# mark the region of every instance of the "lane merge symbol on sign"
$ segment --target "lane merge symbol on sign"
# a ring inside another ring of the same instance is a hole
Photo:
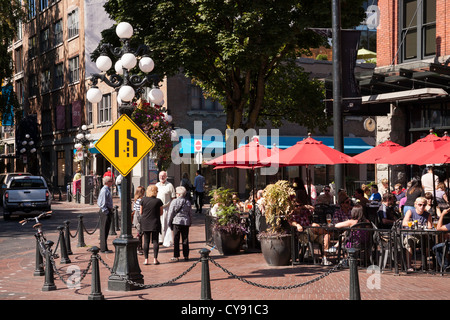
[[[134,167],[156,144],[124,113],[97,142],[95,146],[102,155],[125,177]]]

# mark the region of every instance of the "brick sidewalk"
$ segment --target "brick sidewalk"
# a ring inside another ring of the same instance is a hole
[[[212,299],[217,300],[251,300],[255,301],[274,300],[349,300],[349,269],[341,269],[311,284],[293,289],[279,290],[257,287],[235,279],[213,264],[209,263]],[[42,292],[44,277],[33,276],[35,252],[29,245],[28,248],[18,248],[16,254],[0,258],[0,300],[87,300],[91,290],[91,276],[90,271],[82,282],[79,288],[70,289],[55,275],[56,291]],[[393,272],[388,271],[378,276],[360,268],[359,277],[361,296],[362,300],[438,300],[449,299],[448,289],[450,285],[450,276],[423,274],[415,274],[395,276]],[[292,266],[272,267],[268,266],[261,253],[243,253],[232,256],[222,256],[214,249],[210,256],[224,268],[246,280],[262,285],[275,286],[288,286],[305,283],[321,275],[331,268],[316,265],[304,264]],[[199,300],[201,292],[201,262],[193,270],[174,283],[157,288],[144,289],[126,292],[109,291],[107,286],[109,271],[100,263],[101,291],[107,300]],[[173,254],[173,248],[160,247],[159,261],[160,265],[143,265],[143,255],[138,257],[145,284],[155,284],[164,283],[180,275],[200,258],[199,250],[206,247],[204,232],[204,215],[194,214],[194,222],[190,230],[190,261],[169,262]],[[56,262],[59,272],[67,278],[66,271],[75,266],[82,270],[86,269],[91,255],[87,250],[90,246],[98,246],[98,231],[91,235],[84,233],[85,241],[88,247],[77,248],[77,239],[71,239],[71,246],[73,253],[70,264],[60,264],[58,258]],[[96,214],[96,206],[60,203],[53,206],[54,210],[77,209],[85,215]],[[107,265],[112,266],[114,261],[114,253],[100,255]],[[117,236],[109,236],[109,248],[114,250],[113,239]],[[76,230],[75,220],[71,225],[72,235]],[[57,235],[52,233],[49,237],[56,243]],[[30,242],[35,240],[30,236]]]

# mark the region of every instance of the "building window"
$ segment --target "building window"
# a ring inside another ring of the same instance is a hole
[[[17,29],[16,40],[17,41],[22,40],[23,36],[23,24],[21,20],[18,23]]]
[[[40,10],[41,12],[48,8],[48,0],[40,0]]]
[[[86,124],[89,125],[93,124],[93,107],[91,102],[87,101],[86,102],[86,111],[87,113]]]
[[[78,35],[79,31],[79,24],[78,9],[75,9],[69,13],[68,16],[68,37],[69,39]]]
[[[51,85],[50,87],[51,79],[51,74],[49,69],[47,69],[42,72],[41,73],[41,84],[40,82],[41,94],[43,94],[49,92]]]
[[[36,55],[37,45],[36,40],[36,36],[33,36],[29,38],[28,49],[28,59],[31,59],[35,57]]]
[[[16,49],[15,50],[15,72],[18,73],[19,73],[23,71],[23,47],[21,46]]]
[[[16,86],[15,93],[16,91],[18,101],[21,106],[23,106],[24,102],[25,93],[24,92],[24,83],[23,79],[21,79],[16,81]]]
[[[49,28],[46,28],[42,30],[40,34],[40,53],[43,53],[49,50],[50,48],[50,32]]]
[[[57,174],[58,186],[64,186],[65,184],[65,175],[66,171],[65,164],[65,152],[63,151],[58,151],[57,154]]]
[[[63,43],[63,33],[62,20],[59,20],[53,24],[53,33],[54,37],[53,42],[53,46],[56,46],[62,43]]]
[[[111,94],[106,94],[105,96],[104,94],[102,99],[98,104],[98,124],[110,122],[111,120]]]
[[[401,55],[402,61],[416,59],[422,59],[428,56],[433,56],[436,52],[436,0],[403,0],[402,6],[401,23]]]
[[[64,83],[63,84],[64,78],[64,74],[63,63],[58,63],[60,64],[55,65],[53,90],[54,89],[57,89],[63,87]]]
[[[205,98],[201,88],[198,86],[190,86],[191,108],[193,110],[217,111],[221,111],[223,110],[223,106],[221,104],[214,100],[210,98]]]
[[[28,15],[29,19],[31,19],[35,18],[36,14],[36,7],[35,0],[28,0]]]
[[[38,93],[38,84],[37,75],[33,74],[32,73],[29,77],[29,96],[32,97],[37,95]]]
[[[52,119],[51,110],[49,109],[47,110],[43,110],[42,113],[42,132],[43,134],[47,134],[52,133]]]
[[[69,59],[69,83],[73,83],[79,81],[79,58],[77,55],[76,57]]]

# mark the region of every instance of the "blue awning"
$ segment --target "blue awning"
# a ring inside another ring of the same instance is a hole
[[[225,147],[226,149],[224,138],[220,141],[212,141],[213,138],[204,137],[203,138],[186,138],[180,137],[181,146],[180,151],[181,154],[191,154],[195,153],[194,148],[194,144],[195,140],[202,139],[202,153],[207,148],[214,148],[216,151],[220,150],[224,153],[226,152]],[[272,148],[274,141],[277,148],[286,149],[296,144],[298,142],[308,137],[304,136],[281,136],[277,138],[267,137],[260,137],[260,143],[268,148]],[[349,154],[359,154],[374,147],[366,143],[362,138],[354,137],[344,137],[344,153]],[[313,137],[314,139],[322,142],[329,147],[334,148],[334,137]],[[239,147],[245,144],[244,142],[240,142]]]

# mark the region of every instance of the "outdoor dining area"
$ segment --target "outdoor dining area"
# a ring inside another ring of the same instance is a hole
[[[345,189],[335,191],[334,195],[330,195],[331,187],[326,185],[321,190],[317,190],[318,199],[311,199],[311,182],[307,176],[306,182],[300,179],[289,181],[281,180],[261,190],[255,190],[254,182],[248,199],[241,201],[233,190],[224,188],[211,192],[211,208],[205,219],[206,243],[225,255],[246,252],[262,252],[269,265],[321,264],[325,266],[346,266],[349,248],[355,248],[359,267],[377,267],[381,271],[390,270],[396,274],[402,273],[425,272],[444,274],[450,270],[449,266],[450,212],[449,205],[428,200],[422,195],[415,198],[413,206],[399,208],[393,181],[379,197],[367,199],[363,194],[348,194]],[[388,140],[354,157],[349,156],[325,145],[309,136],[295,145],[284,150],[266,148],[256,139],[226,154],[206,162],[215,169],[234,168],[252,170],[252,175],[255,170],[272,166],[303,166],[345,164],[365,164],[410,165],[433,167],[450,163],[450,137],[439,137],[431,131],[428,135],[405,147]],[[231,244],[224,239],[233,238],[237,249],[231,250]],[[432,199],[436,199],[437,186],[433,185]],[[265,244],[267,238],[272,238],[270,245]],[[446,194],[450,190],[446,184]],[[375,187],[372,192],[378,193]]]

